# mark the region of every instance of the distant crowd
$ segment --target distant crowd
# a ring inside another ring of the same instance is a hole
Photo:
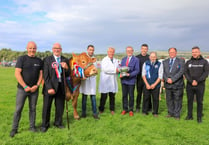
[[[134,56],[133,54],[134,50],[132,46],[125,47],[126,55],[120,62],[114,56],[115,52],[115,48],[111,47],[107,48],[107,56],[104,57],[101,62],[101,68],[99,82],[99,92],[101,95],[98,108],[96,102],[96,75],[93,75],[92,71],[96,72],[96,70],[91,70],[87,76],[86,68],[93,65],[97,67],[96,62],[87,62],[80,60],[83,64],[87,63],[85,68],[75,62],[71,64],[69,63],[69,59],[61,55],[62,49],[60,42],[53,44],[52,49],[53,54],[47,57],[42,60],[36,56],[37,46],[35,42],[31,41],[26,45],[27,55],[25,55],[18,57],[15,69],[15,76],[18,82],[16,100],[16,106],[13,121],[12,129],[9,136],[14,137],[18,132],[18,128],[21,115],[26,99],[29,101],[29,109],[30,131],[37,132],[37,128],[35,124],[36,118],[36,108],[39,92],[39,86],[43,83],[43,103],[41,132],[45,132],[49,129],[52,103],[54,100],[55,106],[55,113],[54,126],[61,129],[66,127],[63,124],[63,116],[66,94],[66,79],[68,76],[73,77],[79,80],[79,84],[75,86],[75,90],[78,89],[82,95],[82,108],[81,117],[86,119],[86,106],[88,95],[90,96],[93,114],[93,118],[98,120],[100,115],[104,112],[106,101],[109,95],[109,108],[111,116],[115,114],[115,96],[118,91],[118,85],[117,78],[120,77],[122,89],[122,110],[121,115],[125,115],[128,114],[131,118],[136,113],[142,112],[143,115],[148,115],[149,112],[152,112],[153,117],[158,117],[160,91],[162,87],[162,83],[165,89],[166,101],[168,113],[165,117],[172,118],[179,120],[181,115],[183,94],[185,87],[187,95],[187,115],[185,120],[193,120],[193,101],[196,97],[197,107],[197,122],[202,124],[203,110],[203,101],[205,89],[205,82],[209,72],[209,65],[207,60],[202,57],[200,49],[198,46],[192,47],[192,56],[187,62],[177,56],[177,49],[173,47],[168,49],[168,53],[169,57],[161,62],[158,59],[157,52],[150,52],[148,55],[148,44],[141,44],[141,54]],[[95,47],[92,45],[87,46],[87,57],[95,60],[94,53]],[[134,94],[135,86],[137,90],[136,99]],[[183,83],[186,78],[186,85]],[[74,88],[72,89],[71,93],[74,92]],[[74,107],[78,106],[74,103]],[[78,115],[76,119],[80,119]],[[76,113],[74,109],[74,114]]]

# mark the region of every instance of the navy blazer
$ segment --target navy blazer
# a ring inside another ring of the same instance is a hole
[[[173,64],[171,72],[170,72],[169,68],[169,64],[170,58],[167,59],[163,61],[163,68],[164,72],[163,74],[163,78],[165,82],[165,84],[164,82],[165,88],[179,89],[184,87],[184,83],[183,76],[184,72],[185,62],[184,60],[177,57],[176,58]],[[168,84],[167,81],[168,78],[172,78],[171,79],[173,83],[172,84]]]
[[[44,59],[44,66],[43,71],[44,83],[43,92],[44,94],[48,94],[48,90],[50,89],[54,89],[55,91],[56,92],[57,92],[59,83],[59,81],[56,75],[55,69],[53,68],[52,67],[52,63],[56,61],[53,55],[49,56]],[[69,61],[68,59],[62,56],[61,57],[61,62],[66,62],[69,68],[68,71],[64,71],[66,72],[65,75],[66,77],[69,76],[70,72]],[[62,89],[63,95],[65,91],[64,86],[63,67],[62,69],[61,78],[62,82],[61,85],[62,83],[62,87],[63,91]]]
[[[128,66],[130,70],[127,72],[131,75],[129,76],[128,76],[121,78],[121,82],[122,84],[131,85],[135,85],[137,77],[137,75],[140,71],[139,64],[139,59],[134,56],[132,56],[130,61],[128,65]],[[122,57],[121,66],[126,66],[126,64],[127,56],[123,58]]]

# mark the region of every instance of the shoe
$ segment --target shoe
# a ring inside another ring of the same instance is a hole
[[[45,132],[49,129],[46,127],[42,127],[41,126],[40,131],[44,133]]]
[[[136,111],[136,113],[140,112],[140,109],[136,109],[135,113]]]
[[[93,117],[94,119],[99,120],[100,119],[97,114],[94,114]]]
[[[175,117],[176,120],[180,120],[180,118],[179,117]]]
[[[29,130],[32,132],[37,132],[37,131],[36,127],[31,127]]]
[[[130,111],[129,114],[130,117],[134,116],[134,115],[133,111]]]
[[[111,114],[114,115],[116,113],[113,111],[111,111]]]
[[[104,111],[99,111],[100,114],[104,113],[102,112]]]
[[[54,124],[54,126],[60,129],[66,128],[61,124],[62,125],[58,125]]]
[[[167,117],[165,118],[169,118],[173,117],[169,114],[165,116]]]
[[[197,122],[200,123],[202,123],[202,118],[200,116],[198,119],[197,117]]]
[[[188,116],[184,119],[187,120],[193,120],[193,117],[190,117]]]
[[[159,116],[157,114],[153,114],[153,116],[157,118]]]
[[[144,113],[143,111],[142,115],[145,116],[149,115],[147,114],[149,113]]]
[[[124,109],[121,113],[121,115],[125,115],[126,113],[126,111]]]
[[[82,118],[86,118],[86,114],[82,114],[81,117]]]
[[[10,133],[10,137],[14,137],[16,133],[17,134],[18,133],[17,130],[13,129],[12,130]]]

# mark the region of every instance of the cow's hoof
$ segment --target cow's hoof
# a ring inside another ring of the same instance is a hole
[[[75,116],[74,119],[76,120],[80,120],[80,117],[79,116]]]

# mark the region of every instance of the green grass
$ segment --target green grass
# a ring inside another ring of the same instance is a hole
[[[159,113],[160,113],[158,118],[154,118],[151,113],[147,116],[144,116],[140,113],[134,114],[134,118],[127,115],[123,116],[119,115],[122,109],[121,88],[119,81],[119,91],[116,96],[116,114],[112,116],[109,110],[109,100],[107,100],[106,108],[104,113],[100,115],[100,120],[94,120],[92,116],[90,98],[88,98],[87,105],[87,118],[78,121],[73,119],[73,113],[70,101],[69,113],[70,123],[70,130],[67,129],[66,116],[66,112],[63,117],[66,129],[58,129],[52,126],[54,118],[54,106],[52,109],[51,126],[46,133],[37,132],[36,134],[29,131],[28,101],[26,100],[19,126],[19,133],[14,138],[10,138],[9,134],[12,125],[13,115],[15,109],[16,87],[17,83],[14,74],[14,68],[4,68],[0,67],[0,139],[0,144],[9,144],[7,145],[15,144],[19,145],[24,144],[32,144],[37,145],[42,144],[47,145],[60,144],[87,145],[85,144],[94,145],[106,144],[115,145],[125,145],[134,144],[132,145],[145,144],[149,145],[156,144],[162,145],[175,144],[208,144],[209,140],[208,133],[209,135],[209,97],[208,99],[209,89],[206,89],[204,101],[204,115],[202,124],[198,124],[196,120],[196,103],[194,103],[194,121],[185,121],[186,113],[186,95],[184,93],[182,113],[180,121],[176,121],[173,117],[169,119],[164,117],[167,115],[166,103],[163,94],[160,102]],[[40,127],[41,123],[41,115],[42,111],[43,97],[40,91],[37,107],[37,112],[36,125]],[[81,96],[79,96],[78,103],[78,111],[81,115]],[[97,92],[97,107],[99,104],[100,95]],[[206,88],[209,86],[209,82],[207,79]]]

